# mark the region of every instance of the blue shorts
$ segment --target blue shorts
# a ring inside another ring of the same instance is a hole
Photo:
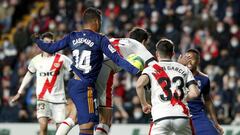
[[[97,102],[96,104],[97,99],[97,95],[94,84],[88,83],[90,82],[80,80],[70,79],[68,82],[68,87],[69,95],[74,103],[77,109],[77,112],[78,124],[84,124],[90,122],[98,123],[99,122],[99,118],[97,108]]]
[[[212,121],[210,121],[208,117],[204,114],[199,114],[201,115],[194,115],[192,118],[192,120],[195,132],[196,135],[219,135],[219,133],[215,127]]]

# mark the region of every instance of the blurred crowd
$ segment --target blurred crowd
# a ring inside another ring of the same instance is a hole
[[[10,103],[10,100],[16,93],[27,69],[27,66],[32,57],[40,53],[39,48],[31,42],[30,37],[31,33],[42,33],[48,31],[52,31],[55,35],[56,40],[60,39],[68,32],[81,30],[81,15],[86,7],[91,6],[99,8],[103,13],[102,32],[110,37],[126,37],[130,29],[136,26],[144,28],[151,34],[148,44],[148,49],[153,55],[155,52],[155,44],[161,37],[166,37],[172,40],[176,46],[176,57],[183,53],[190,48],[197,48],[201,53],[202,59],[200,69],[204,72],[209,75],[211,82],[211,92],[218,119],[221,124],[225,124],[240,125],[240,81],[238,69],[240,69],[240,44],[240,0],[111,0],[107,1],[101,0],[52,0],[46,2],[43,8],[40,9],[38,13],[30,13],[31,19],[27,27],[23,27],[21,22],[16,23],[17,32],[13,35],[13,42],[6,37],[2,36],[3,42],[0,46],[0,78],[1,82],[0,89],[0,95],[1,99],[0,104],[0,122],[31,122],[36,121],[36,116],[35,107],[36,103],[35,90],[35,81],[31,82],[26,90],[24,95],[17,104]],[[115,75],[114,80],[114,101],[122,105],[121,109],[114,109],[114,123],[147,123],[150,116],[145,116],[142,112],[139,100],[136,95],[135,88],[136,78],[131,77],[129,74],[123,71]],[[0,4],[0,31],[3,33],[10,30],[11,26],[7,23],[13,19],[14,4],[5,4]],[[70,55],[69,51],[64,51],[65,55]],[[5,3],[9,1],[3,0]]]

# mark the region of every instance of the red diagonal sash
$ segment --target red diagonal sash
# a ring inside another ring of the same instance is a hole
[[[48,90],[50,94],[54,86],[57,79],[58,74],[60,69],[61,69],[63,62],[61,61],[59,61],[61,55],[60,54],[56,54],[50,70],[50,71],[54,70],[54,73],[52,78],[49,82],[48,77],[46,80],[43,87],[41,92],[38,97],[39,99],[43,99],[44,96],[47,90]]]
[[[153,67],[157,72],[153,74],[156,80],[157,80],[164,77],[169,79],[170,80],[169,76],[167,74],[163,69],[162,67],[156,64],[154,64]],[[174,106],[177,102],[183,109],[183,113],[187,115],[187,116],[189,115],[189,111],[185,104],[179,99],[177,99],[173,96],[172,96],[171,100],[171,104]],[[166,82],[163,83],[159,83],[159,84],[163,90],[164,93],[167,97],[168,95],[168,94],[166,90],[163,88],[167,85]],[[176,89],[174,93],[176,93],[177,95]]]

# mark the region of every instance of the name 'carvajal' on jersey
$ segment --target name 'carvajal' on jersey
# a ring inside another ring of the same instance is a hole
[[[94,45],[94,41],[93,43],[90,39],[84,38],[79,38],[72,41],[72,42],[74,46],[77,45],[83,44],[83,43],[89,46],[90,47],[92,47]]]

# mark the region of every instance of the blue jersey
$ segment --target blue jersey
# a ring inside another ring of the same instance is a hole
[[[112,46],[107,37],[103,35],[97,33],[90,30],[83,30],[79,32],[73,32],[67,35],[61,40],[58,41],[54,43],[45,43],[41,40],[40,39],[36,39],[35,41],[40,48],[44,51],[49,53],[53,53],[68,47],[69,48],[71,49],[73,56],[73,61],[72,70],[78,75],[79,75],[85,79],[93,81],[96,81],[98,75],[102,65],[103,57],[103,53],[119,66],[131,73],[135,75],[139,70],[133,66],[121,57]]]
[[[192,114],[194,118],[194,115],[196,115],[200,114],[205,113],[205,107],[203,101],[202,102],[202,97],[205,95],[209,95],[210,89],[210,82],[208,77],[204,74],[200,72],[198,74],[194,76],[194,77],[197,82],[198,86],[200,90],[200,95],[196,98],[195,99],[188,102],[188,106],[190,110],[191,116]]]

